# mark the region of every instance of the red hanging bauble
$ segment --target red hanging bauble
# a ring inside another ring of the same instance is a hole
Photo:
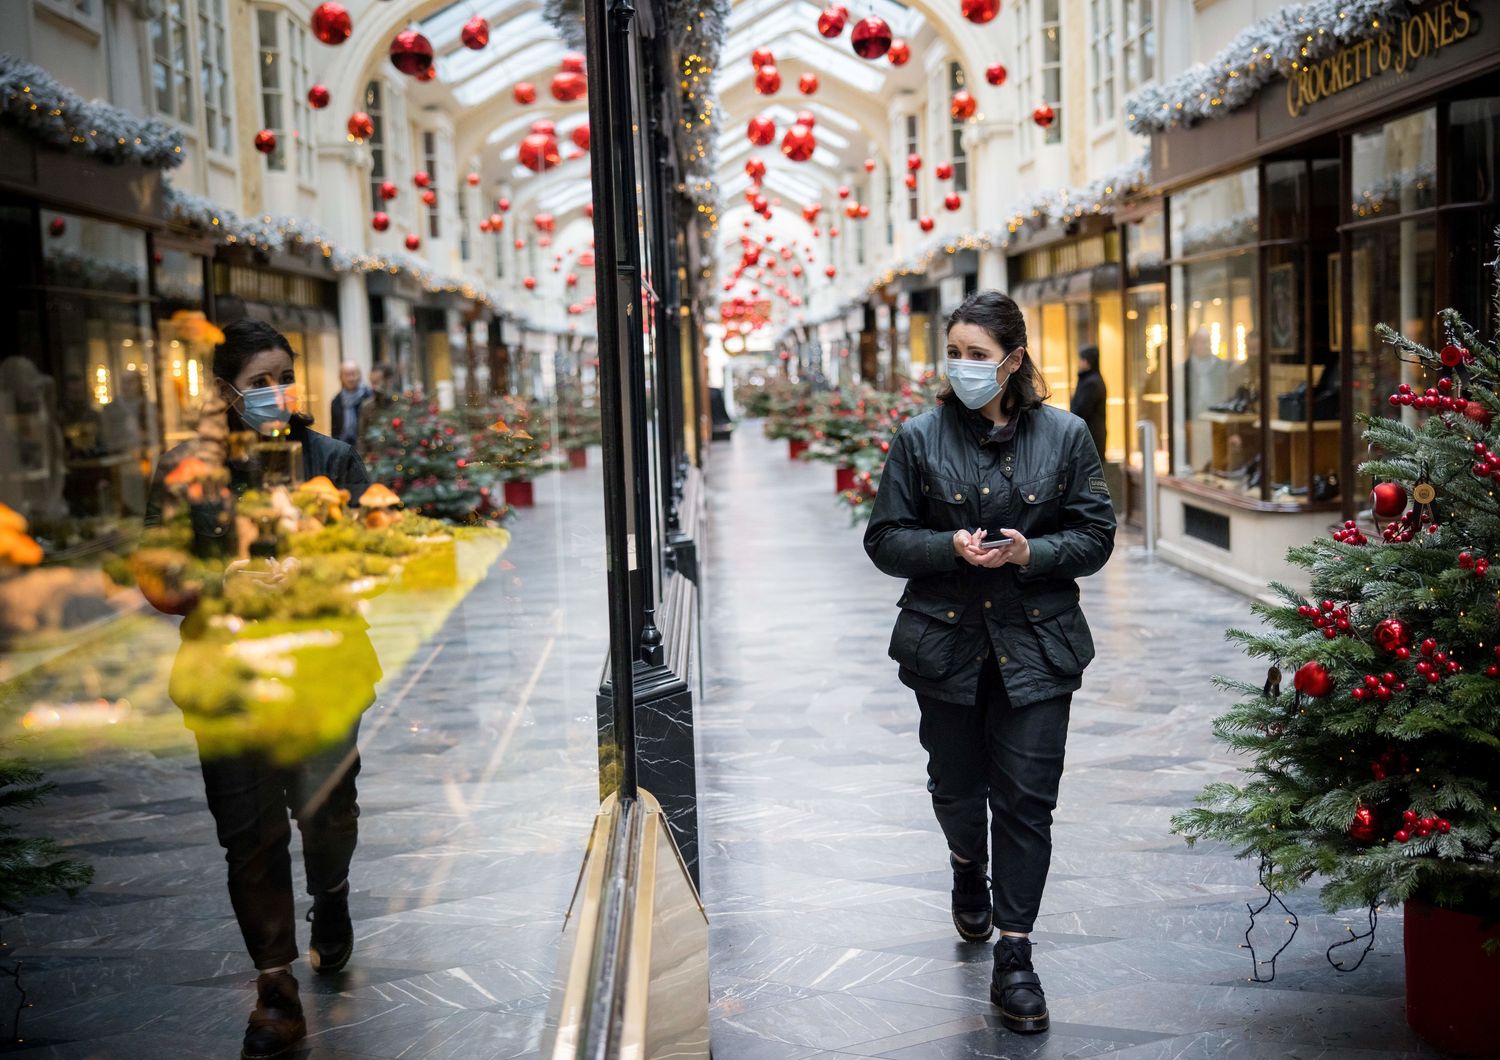
[[[594,205],[591,201],[584,204],[583,211],[586,217],[591,219],[594,215]],[[585,264],[583,259],[587,257],[591,259],[587,264],[592,264],[592,256],[586,252],[580,258],[580,264]]]
[[[567,72],[586,73],[586,57],[582,52],[570,51],[565,53],[560,62],[560,70]]]
[[[954,169],[951,163],[944,162],[937,164],[934,168],[934,174],[937,179],[942,180],[947,180],[952,178],[954,174]]]
[[[964,90],[959,90],[952,95],[950,103],[950,112],[955,119],[965,121],[973,117],[977,111],[977,102],[970,92]]]
[[[421,237],[415,233],[409,233],[404,240],[404,244],[409,251],[416,251],[421,245]]]
[[[961,12],[965,18],[976,24],[984,24],[990,22],[998,15],[1000,8],[1000,0],[961,0]]]
[[[254,141],[255,149],[262,154],[269,155],[275,152],[278,143],[276,134],[268,129],[262,129],[255,134]]]
[[[581,150],[589,150],[591,143],[591,132],[590,125],[587,122],[575,127],[570,134],[571,141]]]
[[[870,214],[870,207],[866,204],[860,204],[858,208],[858,218],[863,219],[868,218]]]
[[[804,207],[802,213],[804,220],[810,224],[815,221],[822,208],[820,204],[811,204]]]
[[[429,40],[421,33],[411,28],[398,33],[392,41],[389,52],[392,64],[401,73],[414,77],[420,77],[433,68],[433,48]]]
[[[860,204],[857,202],[850,202],[845,207],[845,215],[850,219],[858,219],[860,215]]]
[[[1379,648],[1388,653],[1395,653],[1399,648],[1410,645],[1410,630],[1400,618],[1388,617],[1378,622],[1373,632],[1374,641]]]
[[[49,221],[48,228],[49,234],[53,237],[60,237],[65,233],[67,226],[65,218],[61,216],[55,216]]]
[[[904,39],[899,38],[892,40],[887,53],[887,58],[891,65],[897,67],[904,66],[910,60],[911,54],[910,44]]]
[[[564,278],[566,286],[573,287],[577,285],[579,278],[576,273],[569,272]]]
[[[918,179],[914,172],[908,172],[902,180],[908,190],[913,190],[917,189]]]
[[[1293,683],[1297,691],[1314,698],[1324,697],[1333,691],[1335,684],[1334,680],[1322,663],[1312,660],[1301,665],[1295,673]]]
[[[502,197],[497,200],[496,205],[499,211],[503,213],[508,212],[511,206],[511,202],[508,198]]]
[[[851,194],[851,189],[845,185],[841,185],[836,190],[837,196],[841,199],[848,199]]]
[[[1006,67],[1002,64],[996,63],[987,67],[985,74],[987,82],[993,86],[998,86],[1003,85],[1007,78],[1008,74]]]
[[[839,228],[835,225],[830,225],[828,232],[830,238],[837,238],[839,235]]]
[[[851,44],[856,54],[867,60],[877,59],[886,54],[892,42],[892,34],[889,24],[878,16],[870,15],[857,22],[851,32]]]
[[[321,83],[317,83],[309,87],[307,95],[308,105],[314,109],[322,109],[329,105],[331,97],[329,89]]]
[[[528,290],[534,290],[537,285],[536,277],[528,276],[523,279],[523,286]]]
[[[907,155],[906,166],[909,172],[914,172],[920,169],[922,165],[922,158],[920,154],[914,153]]]
[[[772,64],[766,64],[757,69],[754,80],[754,85],[757,92],[763,95],[772,95],[779,91],[781,86],[781,79],[778,69]]]
[[[360,141],[367,140],[374,136],[374,121],[368,113],[361,111],[356,111],[349,118],[346,125],[349,136]]]
[[[480,184],[481,180],[480,174],[476,172],[469,172],[466,177],[466,181],[469,186],[477,186]]]
[[[416,187],[425,188],[431,184],[431,176],[425,171],[418,171],[413,174],[413,183]]]
[[[1054,109],[1046,102],[1033,109],[1032,118],[1035,124],[1044,129],[1048,128],[1054,123],[1056,115]]]
[[[518,158],[522,165],[534,172],[543,172],[561,163],[561,158],[556,138],[552,134],[533,131],[523,138],[518,149]]]
[[[490,27],[488,21],[480,15],[475,15],[464,24],[461,30],[461,43],[470,50],[483,50],[490,41]]]
[[[756,194],[750,197],[750,204],[755,212],[762,213],[769,208],[769,201],[762,195]],[[747,263],[753,265],[753,259]]]
[[[420,197],[422,202],[429,207],[435,207],[437,199],[435,190],[429,189],[423,191]]]
[[[540,231],[546,233],[552,233],[555,229],[555,217],[551,213],[543,212],[534,216],[534,226]]]
[[[763,66],[774,64],[775,61],[773,53],[768,49],[762,48],[758,48],[752,51],[751,58],[752,66],[758,70]]]
[[[944,206],[949,211],[957,211],[962,206],[962,200],[960,195],[956,193],[949,193],[944,199]]]
[[[348,39],[352,32],[352,21],[346,8],[341,4],[328,0],[314,9],[311,18],[311,27],[314,34],[325,45],[339,45]]]
[[[819,85],[819,80],[816,74],[810,73],[804,73],[799,78],[798,87],[800,92],[805,95],[811,95],[817,92]]]
[[[487,219],[491,231],[498,233],[504,229],[504,219],[499,213],[492,213]]]
[[[764,146],[770,144],[775,136],[775,125],[770,119],[760,116],[749,119],[747,126],[747,136],[752,143],[758,146]]]
[[[525,238],[517,237],[514,241],[513,245],[515,250],[523,250],[526,246]]]
[[[864,168],[867,173],[873,173],[876,167],[876,163],[874,159],[866,158],[863,163]]]
[[[555,122],[549,119],[541,119],[532,123],[530,127],[530,132],[546,135],[556,135],[556,126]]]
[[[809,110],[801,110],[796,113],[794,124],[801,124],[811,129],[815,127],[816,123],[816,116]]]
[[[1348,827],[1348,834],[1355,842],[1366,843],[1373,842],[1377,837],[1377,828],[1373,811],[1368,807],[1362,805],[1357,808],[1353,819]]]
[[[745,164],[745,171],[752,181],[759,181],[763,179],[766,173],[766,167],[764,161],[759,158],[749,158]]]
[[[371,221],[373,229],[378,232],[383,232],[388,229],[390,222],[390,216],[385,212],[379,211],[373,214]]]
[[[837,270],[835,266],[830,264],[824,270],[826,276],[830,279],[836,277]]]
[[[1375,516],[1388,519],[1402,515],[1406,509],[1408,499],[1406,490],[1401,484],[1393,482],[1384,482],[1376,485],[1372,490],[1370,496],[1371,509]]]
[[[561,71],[553,77],[550,86],[550,91],[553,97],[561,102],[572,102],[582,98],[587,94],[587,80],[585,75],[574,71]]]
[[[396,198],[398,194],[398,188],[396,184],[390,181],[383,181],[379,186],[379,194],[383,201],[390,201]]]
[[[519,105],[528,105],[534,103],[537,97],[535,85],[531,82],[523,81],[515,84],[513,91],[513,97]]]
[[[537,242],[539,247],[550,247],[552,244],[552,240],[550,236],[544,235],[537,238]]]
[[[819,15],[817,21],[817,28],[819,33],[826,38],[837,38],[842,34],[848,15],[847,9],[840,6],[834,6],[824,9]]]
[[[935,226],[935,220],[931,216],[923,215],[918,220],[919,227],[924,232],[931,232]]]

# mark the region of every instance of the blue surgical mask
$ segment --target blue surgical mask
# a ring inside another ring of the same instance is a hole
[[[947,377],[960,401],[973,411],[982,408],[1001,394],[1009,378],[1009,373],[1002,382],[999,377],[999,369],[1009,358],[1009,354],[1000,362],[951,358],[947,361]]]
[[[243,391],[230,387],[242,398],[240,413],[241,418],[249,428],[259,434],[267,434],[274,430],[284,430],[289,426],[292,409],[287,387],[273,385]]]

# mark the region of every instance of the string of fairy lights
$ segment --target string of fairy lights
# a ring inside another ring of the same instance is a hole
[[[8,54],[0,54],[0,93],[5,117],[42,142],[115,162],[134,162],[154,168],[170,168],[182,164],[184,143],[181,132],[162,120],[140,117],[104,101],[88,101],[56,81],[41,68]]]

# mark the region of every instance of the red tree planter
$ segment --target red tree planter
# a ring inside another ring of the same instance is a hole
[[[809,442],[795,439],[788,439],[788,451],[789,459],[797,460],[809,447]]]
[[[513,508],[534,508],[534,485],[530,480],[504,481],[504,499],[506,504]]]
[[[568,455],[569,467],[572,469],[583,469],[587,467],[587,450],[580,448],[568,450]]]
[[[1500,1058],[1500,1038],[1496,1035],[1495,1006],[1500,994],[1500,953],[1491,956],[1483,949],[1486,939],[1500,937],[1500,922],[1485,923],[1480,917],[1408,899],[1404,908],[1404,936],[1407,1021],[1413,1030],[1442,1051],[1471,1057]]]
[[[856,471],[852,466],[840,466],[835,469],[836,477],[835,490],[840,493],[854,488]]]

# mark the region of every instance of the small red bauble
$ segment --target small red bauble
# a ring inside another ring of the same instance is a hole
[[[526,245],[525,238],[517,237],[514,241],[513,245],[515,250],[523,250]]]
[[[349,118],[346,124],[349,136],[361,141],[370,139],[374,134],[374,121],[368,113],[361,111],[355,111]]]
[[[987,82],[993,86],[999,86],[1004,84],[1008,76],[1008,72],[1005,66],[999,63],[995,63],[987,67],[985,74]]]
[[[469,186],[479,186],[481,179],[480,174],[476,172],[469,172],[466,177],[466,181]]]
[[[975,24],[985,24],[991,21],[998,15],[1000,8],[1000,0],[961,0],[961,12],[966,19]]]
[[[763,159],[757,158],[750,158],[745,165],[745,171],[752,181],[759,181],[763,179],[766,173],[766,167]]]
[[[530,82],[523,81],[515,84],[513,88],[513,97],[518,105],[527,105],[534,103],[537,97],[535,85]]]
[[[919,227],[924,232],[931,232],[935,226],[935,220],[931,216],[923,215],[918,220]]]
[[[329,105],[331,97],[329,89],[320,82],[310,87],[307,94],[307,99],[310,107],[314,109],[322,109]]]
[[[950,111],[953,117],[958,120],[967,120],[973,117],[977,111],[977,102],[971,94],[963,89],[954,93],[950,101]]]
[[[1492,417],[1491,412],[1477,401],[1470,400],[1463,411],[1464,415],[1472,421],[1482,427],[1489,427]]]
[[[754,68],[758,69],[765,65],[769,65],[775,62],[773,53],[769,49],[761,48],[757,48],[751,52],[751,61]]]
[[[1464,361],[1467,352],[1464,348],[1450,342],[1439,351],[1439,358],[1442,364],[1447,367],[1455,367]]]
[[[912,153],[907,156],[906,165],[909,172],[914,172],[920,169],[922,165],[922,158],[920,154]]]
[[[523,286],[528,290],[533,290],[537,285],[536,277],[528,276],[523,279]]]
[[[435,190],[429,188],[423,191],[421,195],[421,201],[429,207],[434,207],[436,203],[437,199]]]
[[[1373,812],[1368,807],[1359,806],[1348,828],[1349,837],[1357,842],[1367,843],[1374,841],[1377,836],[1376,824]]]
[[[311,27],[314,34],[325,45],[339,45],[348,39],[352,32],[352,23],[349,13],[343,5],[330,0],[319,5],[313,12],[311,18]]]
[[[784,136],[781,147],[782,152],[790,161],[803,162],[811,158],[816,148],[816,140],[811,129],[804,125],[794,124]]]
[[[373,214],[371,221],[373,229],[378,232],[383,232],[388,229],[390,222],[389,215],[385,212],[379,211]]]
[[[840,185],[836,190],[836,194],[841,199],[848,199],[851,194],[851,189],[845,185]]]
[[[582,52],[570,51],[565,53],[560,62],[560,71],[582,73],[586,72],[586,57]]]
[[[794,123],[803,125],[811,129],[816,125],[816,116],[809,110],[800,110],[796,114]]]
[[[576,273],[571,273],[571,272],[565,275],[565,283],[569,288],[577,285],[579,278]]]
[[[420,188],[427,188],[431,183],[431,176],[425,171],[416,171],[413,176],[413,181],[414,185]]]
[[[416,251],[421,246],[421,240],[420,236],[414,233],[409,233],[404,240],[404,244],[409,251]]]
[[[861,219],[868,218],[871,210],[867,204],[861,204],[858,208],[858,217]]]
[[[758,146],[765,146],[771,143],[775,135],[775,125],[771,120],[760,116],[749,119],[747,126],[747,137],[754,144]]]
[[[1294,675],[1293,684],[1296,691],[1314,698],[1321,698],[1332,692],[1335,686],[1334,680],[1323,664],[1314,660],[1309,660],[1300,666]]]
[[[1044,103],[1034,109],[1032,113],[1032,118],[1035,124],[1044,129],[1048,128],[1054,123],[1056,115],[1054,109],[1048,104]]]
[[[572,102],[582,98],[587,94],[587,79],[584,74],[566,70],[554,75],[550,85],[550,91],[555,100],[562,102]]]
[[[954,171],[952,164],[944,162],[939,164],[934,167],[934,175],[940,180],[947,180],[952,178]]]
[[[811,204],[803,208],[802,215],[805,221],[809,223],[814,222],[822,208],[820,204]]]
[[[518,158],[522,165],[534,172],[543,172],[560,164],[561,158],[555,136],[547,133],[532,132],[522,139],[518,149]]]
[[[962,200],[960,195],[956,193],[949,193],[944,200],[944,205],[947,210],[952,211],[957,211],[962,206]]]
[[[772,95],[779,91],[781,86],[781,78],[778,70],[773,64],[768,64],[759,68],[756,72],[754,80],[754,85],[757,92],[763,95]]]
[[[390,201],[396,198],[398,194],[398,188],[396,184],[390,181],[383,181],[379,186],[378,190],[380,196],[383,201]]]
[[[915,190],[918,183],[918,179],[915,173],[909,173],[903,178],[903,182],[907,189],[911,190]]]
[[[51,219],[48,226],[49,234],[54,237],[61,237],[65,232],[67,227],[65,217],[57,216]]]
[[[1384,482],[1376,485],[1372,490],[1370,496],[1371,509],[1375,516],[1383,518],[1394,518],[1401,515],[1406,509],[1408,498],[1406,489],[1398,483]]]
[[[433,48],[427,37],[415,30],[408,29],[398,33],[392,41],[389,53],[392,64],[398,71],[409,76],[420,77],[433,68]]]
[[[876,167],[876,163],[874,159],[866,158],[863,163],[864,168],[867,173],[873,173]]]
[[[841,35],[845,26],[848,15],[847,9],[838,4],[824,10],[820,13],[817,22],[818,33],[827,38],[835,38]]]
[[[512,205],[509,198],[501,197],[496,204],[499,211],[503,213],[508,211]]]
[[[817,93],[819,86],[819,80],[816,74],[810,73],[804,73],[799,77],[798,86],[800,92],[805,95],[811,95]]]
[[[904,39],[899,38],[892,40],[887,53],[887,58],[891,65],[897,67],[904,66],[910,60],[911,54],[910,44]]]
[[[255,134],[254,141],[255,149],[262,154],[269,155],[275,151],[277,146],[277,138],[275,133],[268,129],[262,129]]]
[[[471,50],[483,50],[490,41],[490,27],[488,21],[481,16],[475,15],[464,24],[461,30],[461,41],[463,46]]]
[[[543,212],[537,214],[534,218],[534,225],[540,232],[547,233],[553,232],[556,224],[554,214]]]
[[[570,135],[572,141],[580,150],[589,150],[591,143],[591,128],[587,122],[574,128]]]
[[[1389,653],[1394,653],[1400,648],[1408,645],[1410,641],[1410,632],[1401,618],[1389,617],[1382,620],[1376,625],[1373,634],[1376,645],[1382,650]]]
[[[831,279],[836,276],[837,270],[835,266],[829,264],[824,271],[826,276]]]
[[[877,59],[886,54],[892,42],[892,34],[889,24],[878,16],[870,15],[857,22],[851,32],[851,44],[856,54],[867,60]]]

